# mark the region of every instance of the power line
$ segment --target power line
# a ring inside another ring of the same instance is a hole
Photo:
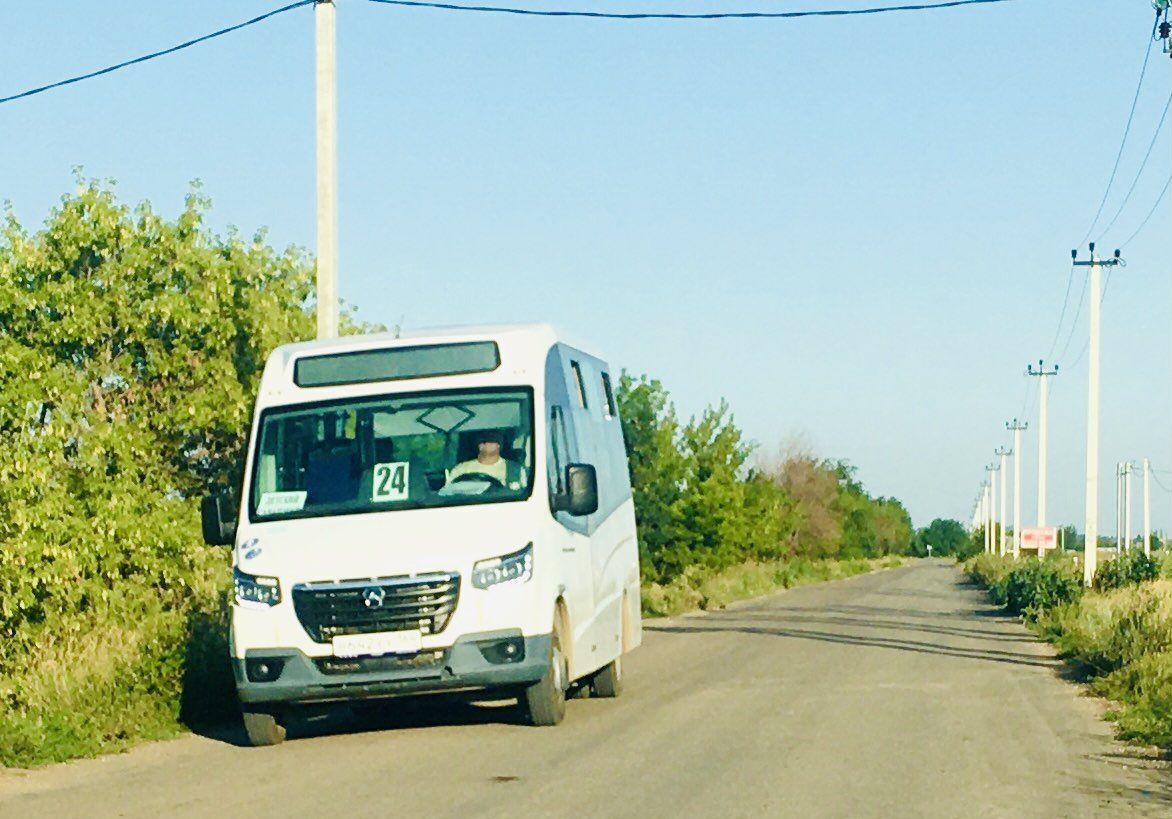
[[[1074,315],[1071,326],[1062,350],[1058,357],[1059,362],[1065,361],[1064,360],[1078,326],[1078,321],[1081,315],[1081,311],[1085,302],[1088,289],[1089,289],[1089,278],[1084,282],[1077,308]]]
[[[1152,208],[1139,226],[1126,241],[1121,244],[1120,248],[1126,248],[1143,230],[1154,215],[1158,209],[1169,189],[1172,185],[1172,175],[1170,175],[1156,201]]]
[[[1128,191],[1111,221],[1103,230],[1101,236],[1109,232],[1116,223],[1130,199],[1136,188],[1152,154],[1172,104],[1172,94],[1171,92],[1144,158]]]
[[[177,52],[207,41],[259,23],[281,14],[306,6],[315,4],[316,0],[300,0],[243,22],[179,44],[172,47],[135,58],[98,70],[5,97],[0,98],[0,104],[4,104],[114,72],[118,70]]]
[[[734,19],[827,17],[869,15],[893,12],[933,10],[974,5],[985,5],[1008,2],[1013,0],[951,0],[944,2],[900,5],[855,9],[837,9],[782,12],[727,12],[705,13],[620,13],[572,10],[543,10],[496,6],[477,6],[413,0],[369,0],[380,4],[414,8],[422,8],[447,11],[491,13],[533,16],[606,19],[619,20],[701,20]]]
[[[1172,490],[1165,486],[1156,475],[1157,470],[1152,469],[1151,472],[1151,476],[1156,484],[1163,490],[1167,493],[1172,494]]]
[[[1062,308],[1060,314],[1059,320],[1052,343],[1046,358],[1053,359],[1053,354],[1060,336],[1069,301],[1075,269],[1072,264],[1069,274]]]
[[[1131,107],[1118,153],[1105,191],[1093,221],[1082,240],[1075,244],[1080,247],[1086,243],[1096,227],[1101,216],[1118,171],[1134,118],[1139,99],[1150,58],[1158,20],[1147,40],[1147,45],[1138,83]]]

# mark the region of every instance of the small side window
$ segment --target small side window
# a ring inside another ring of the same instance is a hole
[[[588,409],[588,403],[584,381],[580,366],[577,361],[571,361],[570,364],[574,377],[575,385],[580,407],[584,409]]]
[[[612,418],[617,417],[617,409],[615,400],[609,375],[603,371],[601,378],[605,403],[605,408],[608,418]]]
[[[567,449],[567,435],[563,413],[560,406],[555,405],[551,407],[550,426],[550,464],[553,471],[550,482],[551,492],[559,494],[565,491],[563,484],[565,468],[569,461],[569,457]]]

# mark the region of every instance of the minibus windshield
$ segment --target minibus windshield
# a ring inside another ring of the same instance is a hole
[[[388,395],[268,409],[262,412],[250,494],[250,516],[253,521],[309,517],[518,500],[529,497],[533,479],[533,392],[526,387]]]

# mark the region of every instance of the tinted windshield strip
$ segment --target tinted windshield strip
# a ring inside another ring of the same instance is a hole
[[[294,370],[294,383],[300,387],[322,387],[430,377],[490,372],[500,367],[499,349],[495,341],[476,342],[377,349],[306,357],[296,360]]]

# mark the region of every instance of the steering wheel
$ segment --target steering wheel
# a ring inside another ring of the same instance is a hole
[[[478,472],[467,472],[453,479],[451,483],[467,482],[474,481],[482,481],[490,484],[489,489],[504,489],[504,483],[494,476]]]

